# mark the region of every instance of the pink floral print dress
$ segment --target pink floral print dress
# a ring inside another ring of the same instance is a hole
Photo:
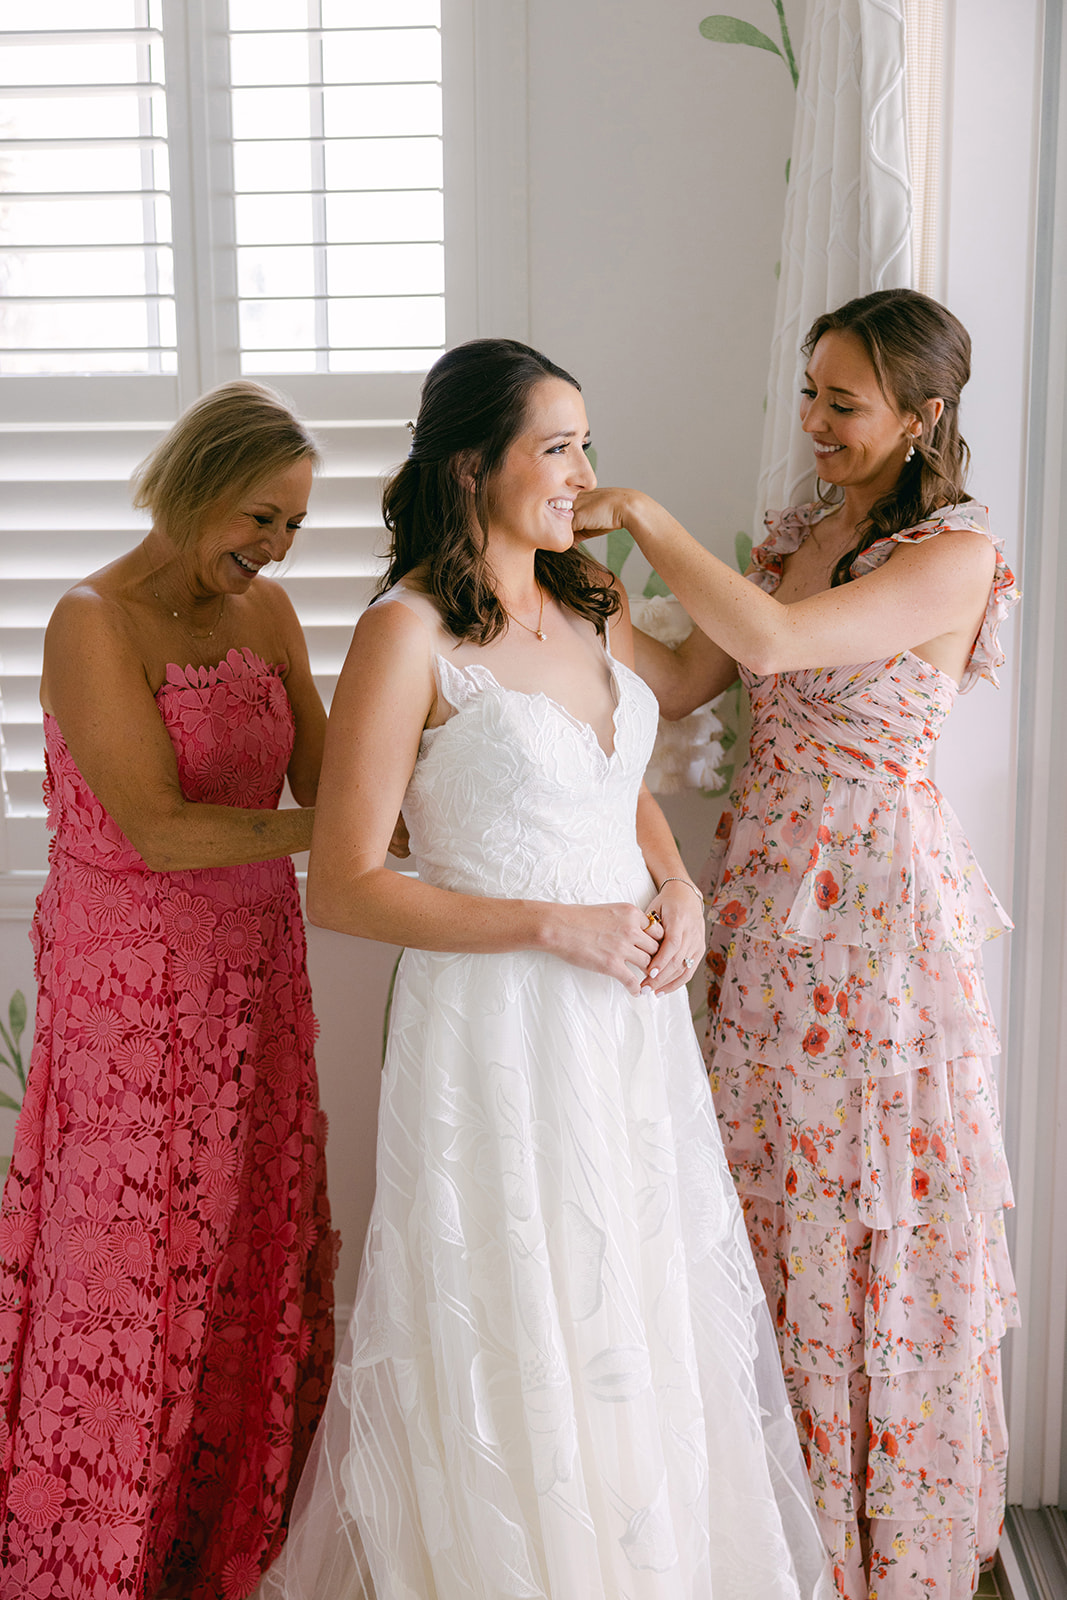
[[[33,922],[38,981],[37,1024],[28,1084],[0,1218],[0,1597],[7,1600],[108,1600],[174,1595],[200,1600],[242,1600],[280,1542],[285,1506],[328,1390],[331,1368],[334,1237],[330,1232],[303,931],[291,861],[170,873],[151,872],[84,783],[52,718],[45,718],[52,864]],[[170,668],[156,701],[177,753],[183,792],[192,800],[266,808],[277,804],[294,736],[282,675],[248,651],[233,651],[216,668]]]
[[[932,747],[958,692],[954,680],[907,651],[888,660],[760,677],[742,671],[752,702],[751,754],[722,820],[705,879],[710,905],[708,1064],[724,1141],[778,1335],[783,1364],[841,1594],[852,1600],[957,1600],[974,1592],[979,1564],[995,1551],[1003,1514],[1006,1451],[998,1343],[1018,1318],[1001,1210],[1011,1202],[991,1060],[999,1047],[982,980],[981,945],[1009,926],[952,813],[925,773]],[[774,593],[784,564],[825,510],[809,505],[767,517],[769,536],[753,553],[753,582]],[[997,566],[986,615],[961,687],[996,674],[996,626],[1018,595],[997,541]],[[852,566],[855,577],[883,563],[898,542],[919,542],[954,528],[987,530],[982,508],[969,501],[867,549]]]

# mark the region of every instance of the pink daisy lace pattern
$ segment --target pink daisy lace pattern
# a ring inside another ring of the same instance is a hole
[[[0,1600],[121,1600],[174,1591],[202,1600],[243,1600],[280,1543],[288,1499],[327,1393],[332,1361],[332,1279],[337,1249],[325,1194],[324,1139],[313,1057],[315,1033],[294,875],[289,861],[163,875],[151,873],[84,784],[54,722],[45,722],[53,862],[33,923],[39,993],[30,1079],[0,1217]],[[171,668],[157,698],[188,798],[259,807],[276,805],[291,748],[292,721],[281,673],[248,652],[233,651],[214,669]]]

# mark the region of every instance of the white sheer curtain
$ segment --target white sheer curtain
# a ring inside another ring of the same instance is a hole
[[[811,498],[814,482],[811,453],[797,422],[797,398],[803,366],[800,343],[816,316],[858,294],[911,284],[911,188],[909,179],[905,73],[905,0],[811,0],[800,54],[797,108],[782,242],[781,267],[769,376],[756,519],[757,534],[762,530],[762,513]]]

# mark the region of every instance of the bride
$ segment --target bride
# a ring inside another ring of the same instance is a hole
[[[641,778],[657,725],[655,699],[634,673],[624,592],[572,542],[572,501],[594,483],[585,410],[577,382],[533,350],[508,340],[475,340],[444,355],[427,376],[410,456],[385,488],[393,560],[376,601],[359,621],[334,700],[320,785],[307,897],[313,922],[405,947],[393,1005],[379,1121],[377,1189],[355,1312],[280,1560],[264,1580],[263,1595],[298,1600],[520,1600],[795,1600],[823,1593],[824,1561],[765,1306],[725,1162],[683,986],[704,948],[702,901]],[[418,878],[384,866],[394,821],[402,806]]]

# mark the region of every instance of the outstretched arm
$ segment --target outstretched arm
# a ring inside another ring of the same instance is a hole
[[[788,605],[767,594],[701,546],[662,506],[637,490],[600,489],[582,492],[575,502],[574,527],[583,534],[625,526],[700,628],[727,655],[759,675],[867,661],[944,640],[946,658],[958,659],[962,671],[981,621],[995,568],[995,553],[988,537],[974,530],[955,530],[919,544],[899,546],[880,568],[852,582]]]

